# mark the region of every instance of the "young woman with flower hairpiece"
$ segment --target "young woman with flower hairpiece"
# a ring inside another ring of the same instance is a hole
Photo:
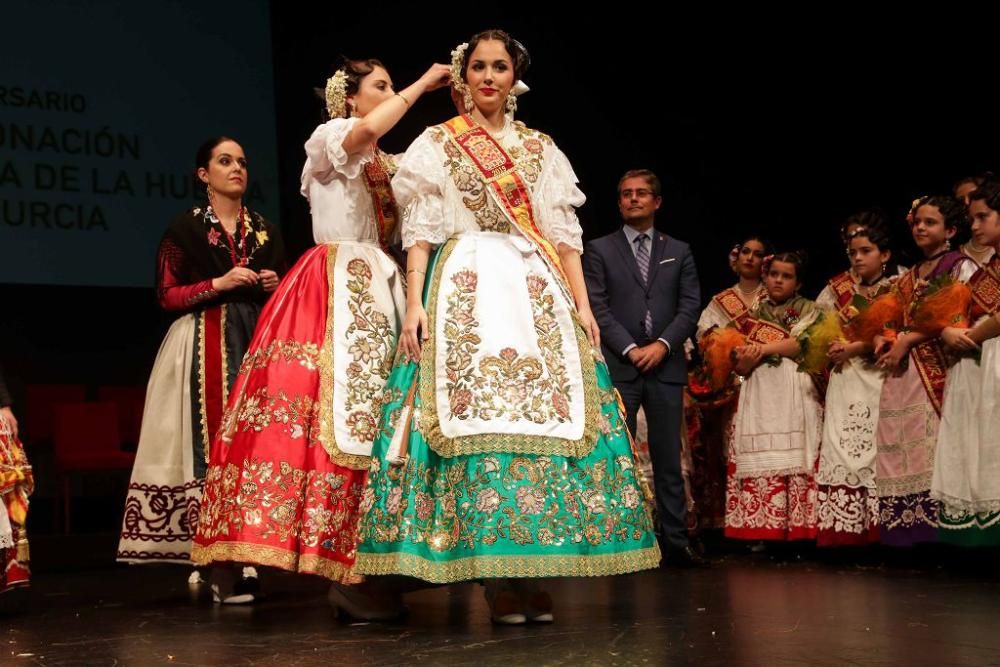
[[[798,294],[803,278],[804,261],[800,253],[784,252],[767,259],[764,265],[764,280],[768,295],[752,314],[745,345],[736,350],[736,373],[747,377],[741,388],[735,420],[728,479],[725,535],[736,539],[789,541],[814,538],[816,533],[816,486],[814,474],[822,427],[822,409],[818,392],[811,376],[799,370],[801,355],[821,314],[814,303]]]
[[[327,82],[325,93],[329,121],[320,125],[306,143],[301,192],[310,201],[316,246],[305,253],[288,274],[262,316],[235,383],[211,451],[202,510],[193,557],[197,563],[243,562],[322,576],[335,582],[352,582],[359,501],[378,424],[383,388],[391,366],[405,303],[404,277],[386,250],[397,232],[398,213],[390,182],[396,164],[376,143],[424,93],[448,84],[449,66],[436,64],[411,86],[395,93],[389,74],[378,60],[348,60]],[[330,597],[351,614],[373,620],[399,614],[399,604],[380,604],[362,588],[351,591],[335,586]]]
[[[188,563],[197,521],[209,445],[222,416],[226,396],[254,330],[261,308],[277,287],[286,262],[279,228],[241,203],[248,184],[248,164],[242,148],[234,139],[219,137],[202,144],[196,155],[195,176],[205,189],[209,204],[186,211],[168,228],[161,241],[157,257],[156,291],[161,308],[178,315],[160,346],[148,384],[139,443],[125,507],[117,560],[133,563],[158,562]]]
[[[713,377],[712,361],[706,361],[705,353],[709,351],[719,335],[731,327],[745,335],[753,321],[752,314],[767,295],[762,279],[764,258],[771,253],[770,244],[759,236],[749,235],[734,247],[729,256],[730,267],[737,276],[737,283],[714,296],[699,317],[696,336],[702,355],[702,366],[691,373],[686,393],[693,402],[699,424],[697,442],[688,442],[693,466],[691,492],[694,502],[688,514],[695,517],[697,529],[723,529],[725,525],[726,497],[726,473],[729,445],[740,385],[737,376],[726,371],[724,379]]]
[[[876,472],[880,511],[880,541],[893,547],[937,540],[938,504],[930,495],[942,401],[948,365],[940,340],[942,327],[921,327],[922,304],[933,292],[968,281],[977,269],[975,262],[959,251],[951,249],[951,240],[966,220],[966,208],[962,202],[947,194],[915,199],[908,218],[913,239],[925,257],[897,280],[886,300],[895,299],[896,314],[880,317],[886,329],[873,338],[878,367],[888,374],[882,385],[876,434]],[[871,304],[874,309],[882,299]]]
[[[364,499],[357,570],[366,574],[401,574],[441,583],[485,578],[493,621],[504,623],[545,622],[553,619],[551,598],[524,580],[531,577],[609,575],[656,567],[661,557],[608,370],[597,353],[599,331],[590,309],[581,266],[582,232],[574,210],[585,201],[568,160],[548,136],[513,121],[514,97],[529,60],[525,48],[503,31],[481,32],[453,52],[452,82],[463,114],[425,131],[408,149],[392,182],[404,214],[403,245],[409,249],[407,311],[396,364],[387,384],[383,416]]]
[[[817,298],[817,305],[842,323],[844,337],[830,345],[827,355],[833,366],[826,394],[823,437],[817,474],[819,532],[816,540],[820,546],[861,545],[879,541],[879,512],[875,468],[875,427],[877,423],[883,375],[874,365],[873,349],[870,338],[861,330],[859,318],[875,299],[887,292],[898,276],[891,261],[891,242],[886,221],[880,212],[872,210],[859,213],[848,218],[842,230],[842,236],[852,268],[831,278]]]

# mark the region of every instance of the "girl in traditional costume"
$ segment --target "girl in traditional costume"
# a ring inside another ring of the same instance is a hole
[[[944,327],[941,337],[952,353],[961,357],[949,371],[944,395],[930,495],[940,503],[938,536],[942,541],[964,545],[997,545],[1000,541],[1000,357],[1000,322],[996,319],[1000,304],[1000,259],[996,254],[969,279],[970,300],[964,319],[967,325],[955,324]],[[983,247],[998,248],[1000,240],[1000,183],[986,182],[970,194],[969,209],[974,240]]]
[[[549,137],[510,118],[528,61],[524,47],[501,31],[485,31],[453,51],[453,84],[464,113],[423,133],[408,149],[392,182],[403,213],[403,246],[409,249],[407,309],[397,360],[386,386],[383,415],[364,498],[357,567],[362,574],[404,574],[435,583],[485,579],[493,620],[502,623],[553,620],[551,599],[525,579],[530,577],[611,575],[656,567],[660,556],[620,408],[606,366],[597,354],[599,331],[589,306],[580,260],[582,232],[574,210],[585,201],[568,160]]]
[[[334,582],[352,582],[359,503],[378,426],[384,386],[390,371],[405,304],[404,276],[388,253],[400,219],[389,180],[396,169],[394,158],[379,150],[376,141],[393,127],[424,92],[448,85],[449,66],[436,64],[410,86],[396,93],[387,71],[378,60],[348,60],[329,80],[325,91],[329,121],[318,126],[306,143],[301,192],[310,202],[316,246],[305,253],[292,269],[262,315],[230,397],[218,437],[213,441],[194,559],[200,563],[227,561],[249,563],[322,576]],[[371,619],[395,615],[400,610],[367,598],[364,587],[353,592],[334,586],[330,596],[353,615]]]
[[[30,584],[30,558],[26,527],[28,500],[34,486],[32,470],[18,436],[18,424],[11,407],[12,400],[6,385],[2,367],[0,367],[0,569],[0,594]]]
[[[882,387],[876,433],[876,473],[880,510],[880,540],[886,544],[900,546],[937,540],[938,504],[930,495],[942,401],[948,363],[939,339],[942,327],[924,329],[916,321],[920,302],[929,292],[945,283],[967,282],[976,270],[976,264],[964,254],[950,248],[951,240],[967,217],[964,203],[948,195],[923,197],[915,201],[908,218],[914,240],[925,258],[900,277],[887,298],[896,300],[896,313],[881,317],[886,330],[874,338],[878,367],[888,373]]]
[[[953,186],[952,190],[955,198],[960,200],[968,207],[970,203],[970,196],[973,191],[988,183],[995,182],[995,177],[988,173],[983,175],[965,177],[957,181]],[[980,266],[987,265],[995,254],[995,250],[992,246],[979,243],[974,234],[969,240],[959,246],[959,250],[968,256]]]
[[[769,295],[755,310],[746,336],[747,344],[736,351],[736,372],[747,377],[741,388],[735,422],[727,498],[725,536],[745,540],[789,540],[812,539],[816,533],[816,488],[814,474],[822,428],[822,408],[815,384],[810,374],[799,371],[798,361],[809,342],[810,331],[820,317],[820,311],[813,302],[799,295],[804,263],[799,252],[777,254],[765,264],[765,285]]]
[[[818,306],[840,320],[845,336],[830,346],[828,356],[833,366],[826,394],[823,437],[817,474],[819,531],[816,542],[821,546],[862,545],[879,541],[878,522],[879,513],[875,469],[875,429],[878,419],[883,373],[875,367],[871,339],[861,328],[864,312],[877,297],[887,293],[897,275],[892,269],[890,239],[887,223],[878,211],[867,211],[848,217],[842,234],[852,268],[831,278],[816,300]]]

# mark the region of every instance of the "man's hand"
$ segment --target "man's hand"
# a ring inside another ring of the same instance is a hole
[[[656,340],[649,344],[644,346],[631,349],[628,353],[629,359],[637,368],[640,372],[645,373],[655,368],[665,360],[668,355],[668,348],[662,341]]]

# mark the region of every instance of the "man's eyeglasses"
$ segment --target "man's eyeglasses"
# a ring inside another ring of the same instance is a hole
[[[639,189],[635,190],[629,189],[625,189],[620,192],[620,196],[623,198],[630,199],[634,197],[640,198],[655,196],[654,191],[647,189]]]

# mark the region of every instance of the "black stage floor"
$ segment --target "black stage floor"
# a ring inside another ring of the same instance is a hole
[[[266,598],[252,607],[213,606],[206,586],[189,589],[186,569],[166,566],[140,566],[41,573],[26,596],[0,599],[0,664],[7,665],[473,665],[801,665],[1000,665],[1000,581],[986,559],[943,566],[932,561],[919,567],[775,559],[766,555],[729,555],[707,570],[661,570],[617,578],[549,581],[557,605],[555,625],[494,628],[489,622],[480,587],[470,584],[425,590],[408,595],[409,617],[391,625],[342,625],[326,604],[325,584],[317,579],[263,572]]]

